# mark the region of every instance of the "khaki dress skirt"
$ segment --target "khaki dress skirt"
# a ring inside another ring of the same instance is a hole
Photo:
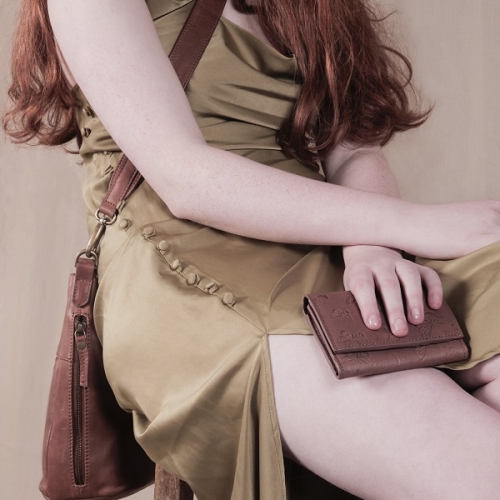
[[[116,223],[109,227],[102,242],[99,271],[99,286],[95,307],[96,326],[103,348],[105,371],[120,406],[133,414],[135,436],[153,461],[188,483],[200,500],[278,500],[287,498],[283,456],[273,394],[267,335],[312,334],[300,308],[304,293],[343,289],[340,253],[326,246],[284,244],[243,237],[176,217],[145,181],[121,209]],[[248,157],[263,164],[322,182],[326,181],[320,168],[313,170],[285,157],[275,140],[275,133],[292,106],[301,86],[293,81],[297,63],[229,20],[222,17],[186,91],[199,127],[210,145]],[[427,262],[442,274],[448,298],[466,329],[472,354],[468,362],[452,366],[457,369],[469,367],[500,352],[500,309],[495,304],[500,292],[500,243],[451,262]],[[81,102],[76,115],[84,137],[80,151],[86,174],[82,193],[88,210],[88,227],[91,232],[96,222],[93,214],[105,195],[111,173],[123,154],[99,120],[78,84],[72,90]],[[168,53],[192,5],[192,0],[147,0],[162,45]],[[167,137],[165,163],[168,169],[168,141]]]

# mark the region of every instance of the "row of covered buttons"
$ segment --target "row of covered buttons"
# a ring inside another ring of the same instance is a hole
[[[165,254],[169,253],[171,246],[169,242],[165,240],[161,240],[157,245],[158,249],[168,263],[171,269],[176,271],[184,277],[190,286],[195,286],[207,293],[219,296],[224,304],[231,306],[236,302],[234,294],[230,292],[226,292],[222,297],[214,293],[219,289],[219,284],[212,280],[209,281],[202,286],[198,286],[201,281],[201,279],[199,275],[195,273],[189,273],[186,275],[182,274],[183,267],[178,257],[171,261],[165,258]],[[148,225],[142,231],[143,235],[149,240],[152,237],[156,235],[155,229]]]

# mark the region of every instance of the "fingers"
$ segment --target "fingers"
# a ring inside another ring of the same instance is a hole
[[[443,302],[443,288],[441,280],[438,274],[433,269],[424,266],[420,266],[420,274],[423,282],[427,291],[427,302],[429,306],[434,309],[440,308]]]
[[[360,308],[364,322],[369,329],[376,330],[381,327],[382,321],[376,298],[376,288],[379,292],[391,331],[395,336],[403,337],[408,333],[408,322],[414,325],[422,324],[424,317],[424,287],[426,291],[427,302],[431,308],[437,309],[442,306],[443,292],[441,281],[438,274],[432,269],[402,259],[391,264],[375,266],[360,266],[350,271],[345,288],[352,291]]]
[[[424,318],[424,303],[422,283],[422,278],[417,265],[412,262],[403,259],[401,262],[397,263],[395,270],[402,287],[406,301],[406,316],[409,322],[416,325],[420,324]]]
[[[408,326],[404,308],[400,282],[396,273],[393,269],[392,272],[388,272],[375,276],[375,282],[382,298],[389,325],[393,334],[397,336],[405,336],[408,332]]]
[[[357,303],[360,309],[363,320],[366,326],[372,330],[376,330],[380,328],[382,324],[380,311],[377,303],[375,291],[375,285],[372,272],[367,268],[362,268],[351,274],[348,285],[346,282],[346,290],[350,290],[354,294]]]

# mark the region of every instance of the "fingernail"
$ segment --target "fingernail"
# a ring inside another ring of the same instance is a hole
[[[412,311],[412,316],[414,320],[418,320],[421,319],[422,315],[422,313],[420,309],[418,308],[413,308]]]
[[[441,296],[438,294],[431,294],[430,299],[430,301],[433,307],[437,308],[440,307],[441,303]]]
[[[398,331],[398,332],[407,330],[406,329],[406,324],[404,320],[400,318],[394,322],[393,327],[394,331]]]
[[[368,319],[368,326],[375,327],[377,327],[379,324],[379,319],[377,315],[371,315]]]

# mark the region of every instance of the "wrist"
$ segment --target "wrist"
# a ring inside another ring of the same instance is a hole
[[[392,220],[385,226],[387,243],[385,246],[399,251],[412,252],[415,240],[421,230],[421,226],[420,222],[422,205],[399,199],[395,200],[396,204],[393,215]]]
[[[343,257],[346,264],[349,260],[354,259],[370,255],[372,258],[374,254],[380,254],[391,255],[400,257],[402,255],[402,251],[396,248],[382,246],[372,245],[350,245],[348,246],[343,246],[342,250]]]
[[[407,202],[398,215],[399,219],[398,224],[399,229],[398,234],[399,238],[398,243],[398,247],[405,253],[411,255],[417,255],[422,251],[422,247],[426,245],[430,236],[429,232],[435,211],[436,205],[429,205],[418,203],[411,203]]]

